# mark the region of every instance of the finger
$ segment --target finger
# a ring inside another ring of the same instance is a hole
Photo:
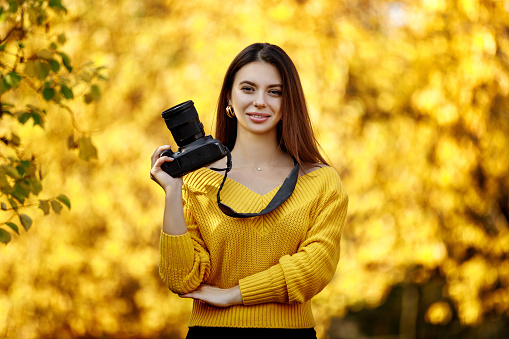
[[[161,157],[156,160],[153,166],[154,169],[160,169],[163,163],[168,162],[172,162],[174,159],[170,157],[166,156],[162,157]]]
[[[158,147],[154,152],[151,157],[153,163],[157,158],[158,158],[163,151],[171,149],[171,145],[165,145]]]
[[[167,160],[171,161],[170,158],[166,157],[162,157],[164,158],[159,158],[153,165],[153,166],[150,171],[150,178],[153,180],[157,181],[156,176],[163,170],[161,167],[163,163]],[[164,159],[167,158],[169,159]]]

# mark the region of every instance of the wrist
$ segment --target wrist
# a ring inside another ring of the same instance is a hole
[[[183,180],[179,178],[179,180],[176,180],[172,183],[164,187],[163,188],[165,192],[165,194],[167,198],[170,197],[181,196],[183,183],[182,181]]]
[[[237,286],[230,288],[230,303],[233,305],[242,305],[243,303],[242,295],[240,290],[240,286],[238,284]]]

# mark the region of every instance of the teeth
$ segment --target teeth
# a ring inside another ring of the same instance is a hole
[[[256,115],[251,115],[252,117],[259,118],[263,118],[266,116]]]

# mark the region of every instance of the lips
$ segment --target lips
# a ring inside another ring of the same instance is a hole
[[[270,117],[270,114],[264,113],[257,113],[254,112],[250,113],[245,113],[249,116],[252,117],[261,118],[265,118]]]
[[[269,119],[270,115],[271,114],[263,113],[252,112],[250,113],[245,113],[249,116],[250,120],[256,123],[260,123],[264,122]]]

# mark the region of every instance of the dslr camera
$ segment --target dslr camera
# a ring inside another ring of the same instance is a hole
[[[164,111],[161,115],[179,148],[175,153],[170,150],[163,151],[160,156],[167,156],[172,157],[174,161],[164,163],[160,168],[173,177],[180,177],[190,172],[214,162],[226,156],[228,151],[223,144],[209,135],[205,135],[203,125],[199,120],[198,114],[194,106],[193,101],[189,100],[168,109]]]

